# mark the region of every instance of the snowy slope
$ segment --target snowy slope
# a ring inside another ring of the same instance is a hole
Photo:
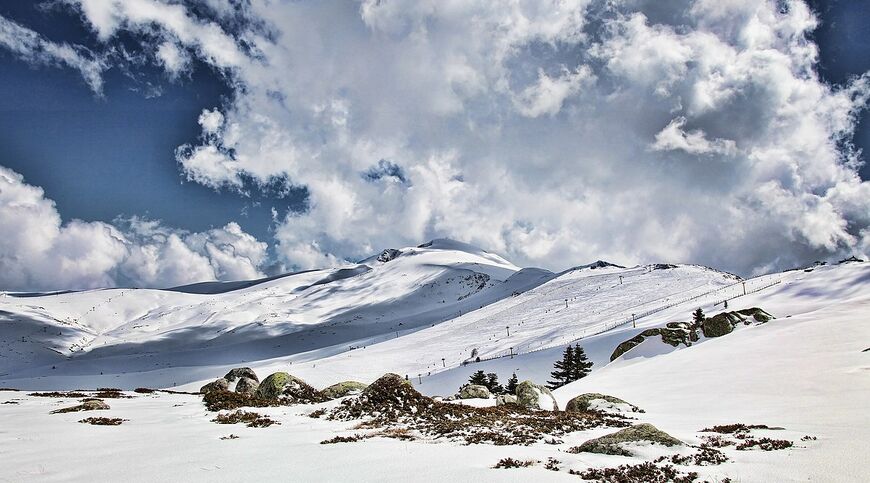
[[[345,268],[304,272],[252,283],[198,285],[167,290],[116,289],[22,297],[11,294],[0,295],[0,377],[31,377],[49,374],[89,374],[148,371],[158,367],[195,366],[263,359],[411,331],[486,305],[545,281],[550,274],[542,270],[533,278],[520,270],[500,257],[465,244],[446,240],[435,240],[423,246],[402,249],[397,257],[381,262],[375,257]]]
[[[820,442],[811,442],[812,448],[799,456],[775,453],[764,459],[756,454],[751,458],[757,465],[738,466],[727,472],[733,480],[772,481],[868,481],[867,456],[870,452],[870,366],[870,286],[870,263],[818,268],[810,273],[796,272],[792,281],[769,291],[747,296],[735,308],[760,306],[779,317],[765,324],[743,327],[729,335],[659,356],[620,359],[582,380],[556,390],[555,395],[563,406],[574,395],[591,392],[611,394],[643,407],[649,420],[688,442],[700,428],[729,423],[764,424],[818,437]]]

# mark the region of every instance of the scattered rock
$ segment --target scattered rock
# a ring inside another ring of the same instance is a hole
[[[644,441],[670,446],[682,445],[683,443],[679,440],[658,429],[652,425],[647,423],[641,423],[601,437],[586,441],[578,447],[571,448],[567,452],[574,453],[587,452],[612,455],[633,456],[631,452],[621,447],[621,443],[641,442]]]
[[[402,251],[395,249],[389,248],[384,250],[377,256],[377,261],[384,263],[391,261],[401,255]]]
[[[109,405],[103,401],[98,399],[90,399],[85,401],[79,405],[55,410],[50,412],[50,414],[54,414],[74,412],[96,410],[106,410],[110,409]]]
[[[488,399],[491,397],[491,393],[487,387],[480,385],[471,384],[467,384],[461,388],[460,392],[458,396],[459,399],[474,399],[478,398],[483,399]]]
[[[205,394],[216,391],[229,391],[229,383],[225,378],[221,378],[216,380],[201,387],[200,393]]]
[[[322,390],[321,394],[325,399],[330,400],[341,398],[346,396],[360,393],[368,387],[366,384],[354,381],[344,381],[332,385]]]
[[[247,377],[241,377],[236,384],[235,391],[237,393],[241,393],[245,394],[254,395],[259,387],[259,383],[257,380]]]
[[[524,407],[532,409],[539,409],[551,411],[557,411],[558,407],[555,399],[549,389],[543,386],[539,385],[527,380],[522,382],[518,385],[516,390],[517,404]]]
[[[736,312],[741,315],[753,317],[756,321],[761,322],[767,322],[775,317],[761,309],[756,307],[751,308],[739,310]]]
[[[257,397],[263,399],[276,399],[280,398],[283,402],[294,403],[303,403],[318,402],[322,400],[322,397],[317,390],[300,379],[285,372],[276,372],[267,377],[259,386],[256,392]]]
[[[595,393],[586,393],[572,398],[567,404],[565,410],[568,411],[588,411],[594,408],[592,402],[602,400],[615,405],[626,405],[631,408],[631,412],[644,412],[639,408],[619,398],[603,394]]]
[[[517,404],[517,397],[510,395],[500,395],[496,397],[496,406],[501,406],[507,404]]]
[[[619,344],[615,349],[610,358],[611,362],[624,354],[641,343],[646,339],[642,334],[638,334],[638,335]]]
[[[247,367],[238,367],[240,368],[235,368],[229,371],[224,377],[229,383],[235,382],[237,380],[243,378],[248,378],[253,380],[259,383],[259,379],[256,374],[251,368]]]
[[[724,336],[733,331],[735,325],[743,320],[732,312],[724,312],[711,317],[704,319],[702,323],[702,330],[705,337],[711,338]]]

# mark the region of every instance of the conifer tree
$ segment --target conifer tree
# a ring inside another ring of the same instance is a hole
[[[515,395],[517,387],[519,382],[516,374],[514,372],[509,379],[505,388],[505,389],[508,394]]]
[[[695,311],[693,313],[693,321],[695,324],[700,326],[706,318],[701,308],[700,307]]]
[[[498,377],[496,373],[487,373],[487,381],[486,386],[492,394],[499,394],[503,393],[503,389],[502,385],[498,381]]]
[[[556,389],[570,382],[570,378],[573,371],[574,359],[574,350],[572,346],[568,346],[564,351],[562,359],[554,363],[555,370],[551,373],[553,380],[548,382],[547,385],[550,389]]]
[[[469,380],[469,384],[485,386],[487,385],[487,377],[482,370],[479,370],[471,376]]]
[[[578,345],[575,346],[574,352],[572,372],[570,382],[578,380],[584,377],[590,373],[593,362],[588,360],[583,348]]]

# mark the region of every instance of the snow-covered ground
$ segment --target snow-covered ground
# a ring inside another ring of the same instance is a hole
[[[388,371],[408,376],[423,394],[450,396],[477,370],[545,382],[566,344],[581,344],[594,363],[592,375],[553,392],[562,407],[576,394],[598,392],[620,397],[646,410],[637,416],[691,445],[699,443],[701,428],[728,423],[763,424],[786,428],[759,435],[792,440],[797,447],[779,451],[725,451],[732,460],[717,466],[680,468],[712,481],[867,481],[866,455],[870,447],[870,337],[870,263],[852,263],[772,274],[743,282],[731,275],[698,266],[580,267],[559,274],[537,269],[520,269],[493,254],[449,240],[436,240],[429,246],[409,248],[342,269],[305,272],[255,283],[198,285],[171,290],[103,290],[40,296],[0,295],[0,387],[47,390],[105,387],[160,387],[193,390],[238,365],[252,366],[261,377],[282,369],[320,388],[341,380],[372,381]],[[47,414],[75,401],[32,397],[25,392],[0,391],[0,478],[8,481],[85,479],[110,480],[268,480],[329,481],[349,479],[474,480],[578,479],[566,470],[642,462],[642,458],[564,452],[567,448],[612,431],[601,429],[572,433],[557,445],[503,446],[374,438],[355,443],[320,445],[321,440],[352,433],[353,423],[310,419],[311,405],[257,409],[282,424],[266,428],[216,425],[198,396],[158,393],[108,401],[113,408],[98,415],[128,419],[119,427],[77,424],[83,413]],[[677,349],[650,339],[610,363],[615,346],[648,328],[689,319],[697,306],[710,315],[722,311],[724,298],[732,310],[759,306],[777,318],[767,323],[738,326],[733,333]],[[536,466],[509,470],[490,469],[504,457],[560,461],[558,473]],[[668,453],[656,448],[640,448],[642,457]],[[240,439],[220,440],[231,432]]]

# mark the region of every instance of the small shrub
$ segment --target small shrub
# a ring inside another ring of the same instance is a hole
[[[748,425],[740,423],[736,423],[737,424],[719,425],[701,430],[701,432],[712,432],[726,434],[745,433],[753,429],[781,429],[779,428],[772,428],[766,425]]]
[[[249,427],[267,427],[276,424],[281,424],[272,419],[254,412],[250,412],[238,410],[225,414],[220,414],[211,421],[221,424],[229,424],[244,423]]]
[[[534,465],[536,462],[533,460],[518,460],[508,457],[500,460],[493,468],[496,469],[502,469],[515,468],[528,467]]]
[[[579,475],[582,479],[609,483],[636,482],[663,482],[688,483],[696,481],[698,477],[697,472],[681,473],[670,465],[658,466],[650,462],[646,462],[636,465],[624,465],[614,468],[591,468],[582,472],[569,469],[570,474]]]
[[[738,450],[748,450],[756,447],[765,451],[770,451],[786,449],[793,446],[793,442],[786,440],[779,440],[767,438],[755,439],[750,438],[735,447]]]
[[[228,434],[230,435],[220,437],[220,440],[228,440],[239,439],[239,436],[238,436],[234,434]]]
[[[348,436],[336,436],[330,439],[326,440],[320,442],[320,444],[326,444],[347,443],[360,441],[366,438],[364,437],[366,436],[359,434]]]
[[[135,388],[133,392],[143,394],[148,394],[156,392],[156,390],[150,388],[140,387],[139,388]]]
[[[213,391],[203,395],[203,401],[209,411],[231,410],[246,407],[267,407],[281,405],[277,400],[261,399],[248,394],[225,391]]]
[[[801,441],[813,441],[817,440],[817,437],[808,435],[806,435],[801,438]]]
[[[94,397],[99,398],[131,398],[134,396],[124,395],[120,389],[114,388],[98,388],[96,393],[95,393]]]
[[[319,418],[323,416],[326,412],[326,410],[321,408],[311,412],[307,415],[311,418]]]
[[[88,397],[88,395],[80,392],[58,392],[39,392],[29,393],[28,396],[39,397],[65,398],[69,398],[78,399]]]
[[[554,458],[550,457],[547,461],[544,466],[545,469],[552,471],[559,471],[559,464],[561,464],[561,461],[557,460]]]
[[[100,425],[117,426],[128,420],[118,418],[94,417],[90,417],[80,420],[79,419],[79,423],[84,423],[94,425]]]

